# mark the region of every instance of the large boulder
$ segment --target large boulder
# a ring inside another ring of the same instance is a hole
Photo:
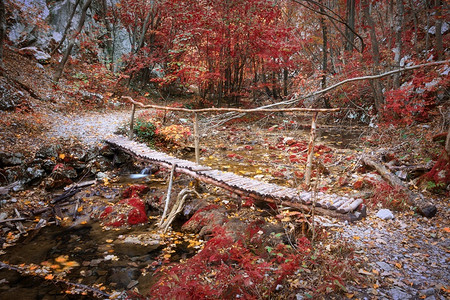
[[[39,50],[35,47],[27,47],[19,49],[19,54],[32,58],[33,58],[42,64],[46,64],[50,62],[51,56],[48,54],[40,50]]]

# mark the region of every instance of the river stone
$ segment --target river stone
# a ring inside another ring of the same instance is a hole
[[[393,300],[404,300],[411,299],[411,296],[408,294],[398,289],[394,288],[393,288],[388,291],[388,292],[390,296],[391,296]]]
[[[436,215],[437,211],[437,210],[436,206],[432,205],[428,205],[428,206],[421,208],[418,209],[419,214],[420,214],[425,217],[430,218],[434,217]]]
[[[383,270],[388,272],[392,270],[392,267],[388,264],[384,262],[378,262],[376,263],[382,270],[383,268]]]
[[[46,174],[45,170],[43,170],[38,167],[28,167],[26,170],[26,174],[27,178],[25,179],[26,183],[35,183],[36,181],[40,181],[43,177],[44,178]]]
[[[1,151],[0,152],[0,167],[10,166],[14,166],[22,164],[24,161],[23,162],[24,157],[23,154],[19,153],[8,153]]]
[[[36,158],[44,158],[42,159],[51,158],[56,158],[58,155],[57,150],[57,146],[53,145],[44,145],[36,152],[35,157]]]
[[[379,210],[376,216],[381,219],[386,220],[393,219],[394,217],[393,213],[388,209],[382,209],[380,210]]]

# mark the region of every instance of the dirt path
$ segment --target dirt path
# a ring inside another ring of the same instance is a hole
[[[80,114],[72,113],[64,115],[55,113],[51,115],[50,130],[45,134],[50,138],[76,139],[86,144],[92,145],[100,143],[104,139],[112,136],[117,129],[121,126],[124,126],[130,117],[130,110],[126,109],[127,110],[100,112],[84,112]]]

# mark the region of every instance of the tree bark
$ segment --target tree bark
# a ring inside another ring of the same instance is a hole
[[[355,24],[355,0],[347,0],[347,23],[349,27],[349,29],[347,26],[345,32],[347,37],[347,41],[345,45],[345,49],[348,51],[352,51],[353,49],[354,36]]]
[[[443,50],[442,29],[442,12],[443,8],[442,1],[440,0],[436,0],[436,23],[435,27],[436,29],[435,33],[436,41],[436,51],[438,60],[442,60],[443,58]]]
[[[369,34],[371,39],[372,49],[372,54],[374,62],[375,71],[376,73],[380,71],[380,56],[378,42],[376,35],[375,28],[375,23],[372,18],[370,14],[369,7],[369,3],[367,0],[363,0],[362,3],[364,16],[368,24],[369,28]],[[384,103],[384,99],[382,91],[382,87],[381,82],[376,78],[371,85],[374,92],[375,100],[375,108],[379,116],[381,114]]]
[[[403,0],[397,0],[397,11],[395,29],[395,53],[394,60],[397,68],[402,67],[400,66],[402,55],[402,37],[403,27],[404,9]],[[394,76],[393,81],[393,85],[394,89],[398,89],[400,86],[400,79],[401,73],[396,73]]]
[[[85,22],[87,10],[92,2],[92,0],[86,0],[86,1],[82,8],[82,12],[77,29],[76,30],[72,39],[71,40],[63,58],[61,61],[55,74],[53,79],[57,84],[60,79],[64,70],[65,65],[68,59],[75,44],[77,38],[83,28]]]

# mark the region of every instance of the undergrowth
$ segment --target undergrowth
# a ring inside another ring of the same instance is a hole
[[[236,239],[222,227],[214,229],[214,235],[197,255],[181,263],[163,267],[156,273],[161,277],[148,293],[149,297],[153,299],[280,299],[295,297],[295,293],[301,293],[310,298],[325,294],[346,292],[345,284],[356,276],[353,270],[353,250],[344,244],[329,250],[313,247],[309,239],[305,237],[297,238],[294,244],[286,244],[282,242],[276,245],[269,246],[254,239],[259,233],[255,230],[251,230],[252,234],[246,233],[244,237]],[[308,280],[311,285],[300,290],[300,281]]]

